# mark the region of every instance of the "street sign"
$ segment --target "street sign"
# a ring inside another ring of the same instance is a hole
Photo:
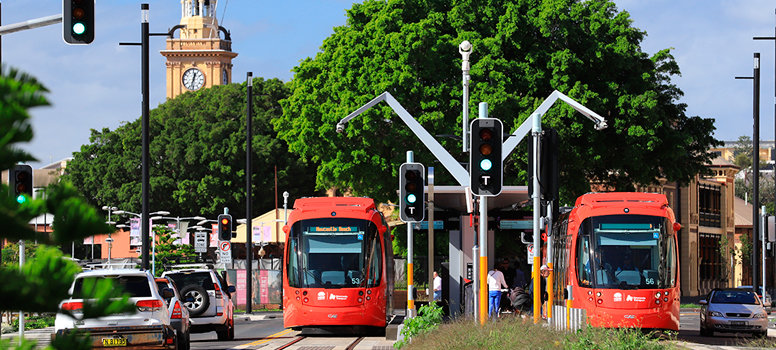
[[[231,246],[230,241],[219,241],[218,246],[218,253],[219,251],[220,259],[221,263],[226,264],[231,264],[232,262]]]
[[[198,253],[206,253],[207,251],[207,232],[202,231],[204,232],[195,232],[194,245],[194,251]]]
[[[533,264],[533,258],[534,254],[533,249],[534,251],[534,245],[532,244],[527,244],[527,260],[528,264]]]

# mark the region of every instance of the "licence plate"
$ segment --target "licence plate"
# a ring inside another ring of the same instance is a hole
[[[102,341],[102,345],[106,347],[125,346],[127,346],[127,339],[125,338],[103,338]]]
[[[748,323],[745,321],[730,321],[731,325],[745,325]]]

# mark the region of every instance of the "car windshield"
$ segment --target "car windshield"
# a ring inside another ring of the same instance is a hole
[[[675,239],[669,227],[667,218],[659,216],[633,215],[610,215],[590,218],[585,220],[580,238],[578,262],[582,284],[599,288],[638,289],[670,288],[676,284],[676,272]]]
[[[753,291],[739,290],[722,290],[714,292],[712,298],[711,303],[734,304],[740,304],[759,305],[760,303],[758,299]]]
[[[91,276],[87,277],[77,278],[74,285],[73,296],[77,298],[83,298],[83,287],[86,280],[92,280],[96,281],[104,279],[109,279],[113,280],[116,287],[121,289],[132,297],[151,297],[152,295],[148,279],[144,276]]]

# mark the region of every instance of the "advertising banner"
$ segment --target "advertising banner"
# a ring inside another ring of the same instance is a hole
[[[142,246],[141,231],[140,222],[140,218],[130,218],[130,246]]]

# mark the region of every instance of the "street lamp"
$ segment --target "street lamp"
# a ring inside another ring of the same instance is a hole
[[[119,209],[116,207],[106,206],[102,206],[101,209],[107,211],[108,211],[108,220],[106,223],[110,225],[115,225],[116,223],[117,222],[111,221],[111,213],[116,211]],[[91,259],[94,260],[94,236],[92,236],[91,239]],[[108,239],[112,240],[111,236],[111,232],[109,232],[108,235]]]
[[[121,210],[116,210],[112,213],[119,215],[130,215],[142,218],[142,214]],[[151,224],[154,219],[162,218],[158,215],[169,215],[171,213],[167,211],[157,211],[148,214],[150,215],[157,215],[150,218]],[[151,235],[153,235],[154,241],[151,243],[155,251],[155,235],[151,229]],[[155,274],[155,267],[153,267],[153,259],[152,261],[152,274],[156,275]],[[142,221],[140,225],[143,225]],[[154,259],[154,257],[151,258]]]

